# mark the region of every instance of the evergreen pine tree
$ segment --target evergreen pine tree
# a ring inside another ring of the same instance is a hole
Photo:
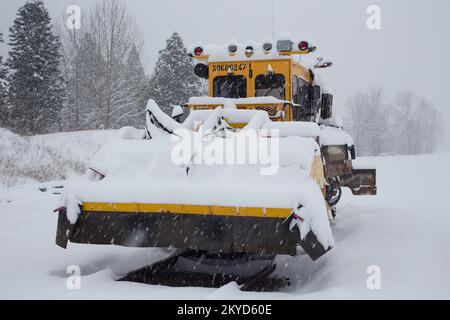
[[[60,47],[59,38],[53,34],[50,17],[42,1],[29,1],[19,9],[13,25],[10,29],[10,44],[11,48],[7,64],[12,72],[10,79],[9,99],[12,106],[11,125],[13,130],[22,134],[36,134],[49,132],[61,128],[61,110],[64,92],[64,88],[59,65],[60,55],[59,51]]]
[[[8,99],[7,101],[8,95],[8,88],[9,84],[7,80],[8,72],[6,68],[3,63],[3,58],[4,57],[0,56],[0,127],[7,127],[8,125],[9,116]],[[3,43],[3,35],[0,31],[0,43]]]
[[[166,40],[166,48],[159,52],[159,57],[150,81],[150,85],[149,96],[157,102],[163,111],[170,115],[172,110],[171,105],[180,105],[187,102],[189,97],[199,95],[201,85],[199,79],[195,76],[191,59],[188,55],[183,43],[182,39],[178,33],[174,32],[170,38]]]

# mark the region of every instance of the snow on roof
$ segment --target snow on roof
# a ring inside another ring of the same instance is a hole
[[[189,100],[189,104],[193,104],[193,105],[197,104],[216,105],[223,105],[230,101],[235,104],[275,104],[287,102],[288,101],[280,100],[271,96],[262,97],[258,97],[240,98],[234,99],[219,97],[215,97],[204,96],[200,97],[191,97]]]
[[[264,53],[263,44],[251,41],[247,43],[239,43],[233,42],[229,44],[225,45],[205,45],[198,43],[189,47],[188,52],[193,53],[194,49],[199,46],[203,48],[203,55],[207,55],[210,62],[227,61],[257,60],[272,59],[290,59],[290,56],[280,55],[276,50],[276,43],[272,43],[272,50],[268,53]],[[230,55],[228,49],[229,45],[234,45],[238,48],[234,55]],[[246,56],[246,48],[249,46],[253,47],[253,55],[249,57]]]
[[[307,41],[310,46],[314,46],[313,41],[312,41],[306,37],[301,37],[297,38],[288,33],[284,32],[279,34],[275,39],[268,38],[262,43],[251,40],[241,43],[233,39],[227,44],[222,45],[202,44],[201,42],[197,42],[191,45],[187,51],[194,56],[194,49],[200,46],[203,50],[202,55],[209,56],[208,59],[211,62],[226,61],[258,60],[273,59],[291,59],[291,56],[287,55],[280,55],[277,49],[277,45],[278,41],[290,41],[292,44],[292,50],[297,50],[299,41]],[[250,46],[253,50],[253,54],[249,57],[245,54]],[[236,50],[233,55],[230,55],[229,46],[235,46]],[[271,50],[264,50],[264,44],[271,44]]]

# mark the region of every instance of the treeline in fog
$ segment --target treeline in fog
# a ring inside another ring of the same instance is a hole
[[[392,101],[386,100],[383,88],[379,87],[373,87],[366,91],[361,90],[350,96],[345,103],[344,116],[345,129],[352,134],[358,155],[400,154],[411,154],[430,153],[436,151],[442,141],[444,126],[442,117],[431,102],[411,91],[403,91],[398,93]]]

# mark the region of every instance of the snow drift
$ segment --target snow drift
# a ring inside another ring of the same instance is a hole
[[[72,133],[66,133],[27,137],[23,137],[13,133],[5,129],[0,128],[0,186],[9,187],[32,182],[41,182],[66,179],[84,173],[93,156],[104,142],[114,135],[115,131],[92,131]]]

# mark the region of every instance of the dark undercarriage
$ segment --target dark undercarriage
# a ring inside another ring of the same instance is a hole
[[[187,249],[224,253],[244,253],[297,255],[297,245],[301,246],[310,256],[314,260],[323,255],[329,248],[324,248],[317,240],[316,236],[310,231],[301,241],[298,226],[289,231],[290,219],[277,218],[221,216],[190,214],[156,213],[127,213],[105,212],[82,212],[75,224],[71,224],[67,219],[65,211],[63,208],[59,213],[56,243],[65,249],[68,242],[107,245],[116,245],[132,247],[155,247]]]

